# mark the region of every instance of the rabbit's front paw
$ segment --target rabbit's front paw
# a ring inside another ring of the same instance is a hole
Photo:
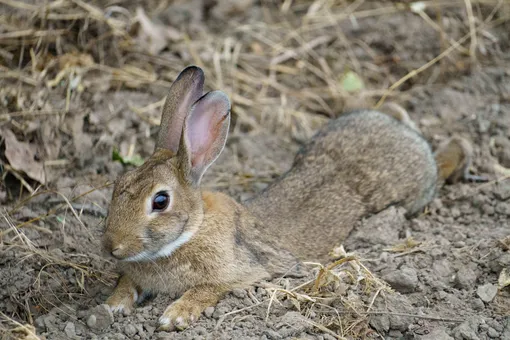
[[[159,319],[159,330],[183,330],[189,327],[190,324],[197,320],[201,313],[203,309],[199,304],[195,304],[191,301],[181,298],[180,299],[171,304],[164,312],[162,316]]]
[[[113,313],[128,313],[132,311],[134,305],[138,298],[138,292],[136,288],[129,279],[125,276],[120,278],[119,282],[114,290],[113,294],[106,300],[106,303],[110,308]]]
[[[119,300],[116,296],[112,295],[111,297],[107,299],[106,303],[110,308],[110,310],[114,313],[124,314],[129,313],[132,311],[134,303],[133,304],[132,299],[128,299],[128,298]]]
[[[225,287],[212,286],[206,285],[200,285],[192,288],[183,294],[181,298],[171,304],[165,311],[159,320],[159,330],[184,330],[197,320],[204,309],[215,304],[225,291]]]

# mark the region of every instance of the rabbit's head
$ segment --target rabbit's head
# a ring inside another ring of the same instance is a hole
[[[106,251],[116,258],[125,261],[152,261],[158,258],[170,256],[176,249],[188,241],[199,228],[204,216],[200,185],[201,177],[207,169],[216,159],[224,148],[230,121],[230,102],[224,93],[217,91],[208,92],[203,96],[204,75],[201,69],[193,65],[183,70],[172,85],[164,106],[160,130],[154,153],[143,165],[121,176],[116,180],[103,238],[103,245]]]

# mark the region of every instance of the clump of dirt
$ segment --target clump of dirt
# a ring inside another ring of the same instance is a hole
[[[510,214],[510,85],[509,58],[510,6],[503,1],[428,2],[348,1],[285,1],[281,3],[220,0],[117,2],[66,0],[41,3],[5,1],[0,9],[0,158],[2,173],[0,191],[0,332],[5,339],[236,339],[245,338],[268,339],[348,339],[384,337],[390,339],[510,339],[510,249],[508,221]],[[128,315],[113,315],[104,303],[115,282],[114,263],[101,253],[100,237],[111,194],[111,184],[119,174],[139,164],[152,153],[164,95],[180,70],[188,64],[199,64],[207,74],[206,88],[226,90],[233,103],[233,123],[225,151],[204,178],[205,188],[223,191],[244,202],[289,168],[296,150],[324,123],[351,108],[372,107],[382,98],[403,104],[433,148],[455,133],[472,141],[475,155],[471,172],[490,178],[485,184],[463,183],[445,187],[422,215],[407,220],[400,209],[393,207],[359,222],[354,232],[332,252],[332,264],[307,264],[308,274],[301,278],[279,278],[245,290],[237,289],[211,308],[187,331],[169,333],[157,331],[157,320],[173,298],[164,295],[151,298]]]

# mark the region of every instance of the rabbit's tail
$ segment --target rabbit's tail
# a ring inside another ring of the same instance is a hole
[[[469,172],[473,156],[473,149],[470,143],[462,137],[455,136],[449,139],[438,148],[434,154],[438,170],[438,185],[440,186],[445,183],[450,184],[464,180],[475,182],[484,182],[488,180],[487,177],[472,175]],[[406,110],[398,104],[392,102],[388,102],[381,105],[378,110],[383,113],[391,116],[417,132],[421,135],[421,131],[410,118]]]
[[[434,155],[438,169],[438,179],[440,182],[450,184],[464,180],[475,182],[485,182],[488,180],[486,177],[469,174],[469,170],[472,162],[473,154],[473,149],[470,143],[465,139],[458,136],[454,136],[439,146]]]

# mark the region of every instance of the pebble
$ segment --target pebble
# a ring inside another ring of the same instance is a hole
[[[376,330],[381,333],[385,333],[389,331],[390,327],[390,323],[389,316],[387,315],[375,315],[371,317],[369,322],[372,327]]]
[[[215,319],[219,319],[222,316],[230,311],[230,308],[225,306],[219,306],[221,307],[214,308],[213,316]]]
[[[468,320],[460,325],[454,329],[455,338],[457,339],[472,340],[478,340],[481,338],[479,338],[474,330],[474,326],[478,327],[478,325],[472,325],[470,321]]]
[[[149,325],[144,325],[144,327],[146,330],[150,338],[151,337],[152,337],[156,329],[157,328]]]
[[[235,297],[239,298],[243,298],[246,297],[247,293],[246,290],[238,288],[234,289],[233,289],[232,293]]]
[[[495,210],[496,212],[503,215],[510,215],[510,204],[509,204],[505,202],[500,202],[496,205]]]
[[[35,320],[35,324],[37,327],[38,328],[44,328],[45,326],[44,320],[45,316],[43,315],[38,317]]]
[[[136,324],[134,325],[136,329],[138,334],[137,336],[139,336],[143,338],[145,336],[145,332],[142,324]]]
[[[263,288],[262,287],[258,287],[256,290],[257,295],[261,296],[265,296],[267,295],[267,291]]]
[[[475,272],[471,269],[467,267],[462,267],[457,273],[455,277],[455,286],[461,289],[469,290],[469,289],[473,288],[474,285],[477,279],[477,276]]]
[[[56,319],[55,315],[51,314],[45,316],[43,320],[44,320],[44,324],[46,328],[46,329],[50,329],[55,326],[53,325],[56,323]]]
[[[500,333],[493,328],[491,328],[493,327],[489,328],[488,332],[487,332],[489,337],[492,338],[498,338],[500,337]]]
[[[417,273],[415,269],[406,267],[389,273],[383,276],[383,279],[393,288],[398,291],[402,293],[408,293],[413,292],[417,289],[418,281]]]
[[[463,241],[455,241],[457,242],[453,242],[455,243],[453,244],[455,248],[462,248],[466,246],[466,243]]]
[[[86,324],[87,322],[87,326],[91,328],[95,328],[97,321],[97,319],[95,315],[90,315],[87,319]]]
[[[305,331],[309,329],[311,326],[309,323],[305,322],[305,318],[298,312],[288,312],[282,316],[278,325],[279,330],[278,331],[279,335],[283,337],[291,337],[296,336]]]
[[[418,339],[421,340],[453,340],[453,338],[447,334],[445,330],[441,328],[435,328],[428,334],[419,336]]]
[[[124,333],[128,336],[132,336],[136,334],[137,332],[136,328],[131,324],[129,324],[124,327]]]
[[[158,332],[156,335],[156,339],[159,340],[166,340],[171,338],[172,337],[172,333],[170,333],[162,331],[163,332]]]
[[[498,290],[496,285],[491,284],[489,283],[478,287],[477,292],[477,294],[480,298],[482,300],[485,302],[491,302],[494,298],[496,295]]]
[[[67,336],[67,337],[72,338],[76,336],[76,333],[75,324],[71,322],[67,322],[66,327],[65,325],[64,331]]]
[[[502,332],[504,328],[502,324],[499,322],[493,319],[492,320],[488,320],[487,323],[489,326],[493,328],[499,332]]]
[[[452,209],[451,207],[450,213],[453,218],[459,218],[457,217],[461,216],[461,212],[459,208],[455,207],[453,207]]]
[[[194,328],[195,332],[200,336],[204,336],[208,334],[207,329],[205,327],[201,326],[198,326]]]
[[[215,309],[215,308],[210,306],[210,307],[205,308],[204,313],[204,314],[207,318],[211,318],[213,316]]]
[[[497,260],[498,264],[503,268],[503,267],[507,267],[510,266],[510,253],[504,253],[504,254],[500,256]]]
[[[504,201],[510,198],[510,184],[509,184],[505,182],[499,182],[497,188],[494,193],[497,198]]]
[[[477,298],[474,298],[471,303],[474,310],[479,311],[484,309],[485,308],[485,304],[484,303],[481,299]]]
[[[324,334],[323,335],[323,339],[326,340],[335,340],[336,338],[331,335],[330,335],[326,333]]]
[[[482,211],[487,215],[493,215],[495,213],[495,209],[492,205],[488,204],[484,204],[482,207]]]
[[[90,328],[98,330],[102,330],[110,326],[114,322],[114,318],[112,313],[108,305],[104,304],[95,307],[89,310],[87,321],[87,324]]]

